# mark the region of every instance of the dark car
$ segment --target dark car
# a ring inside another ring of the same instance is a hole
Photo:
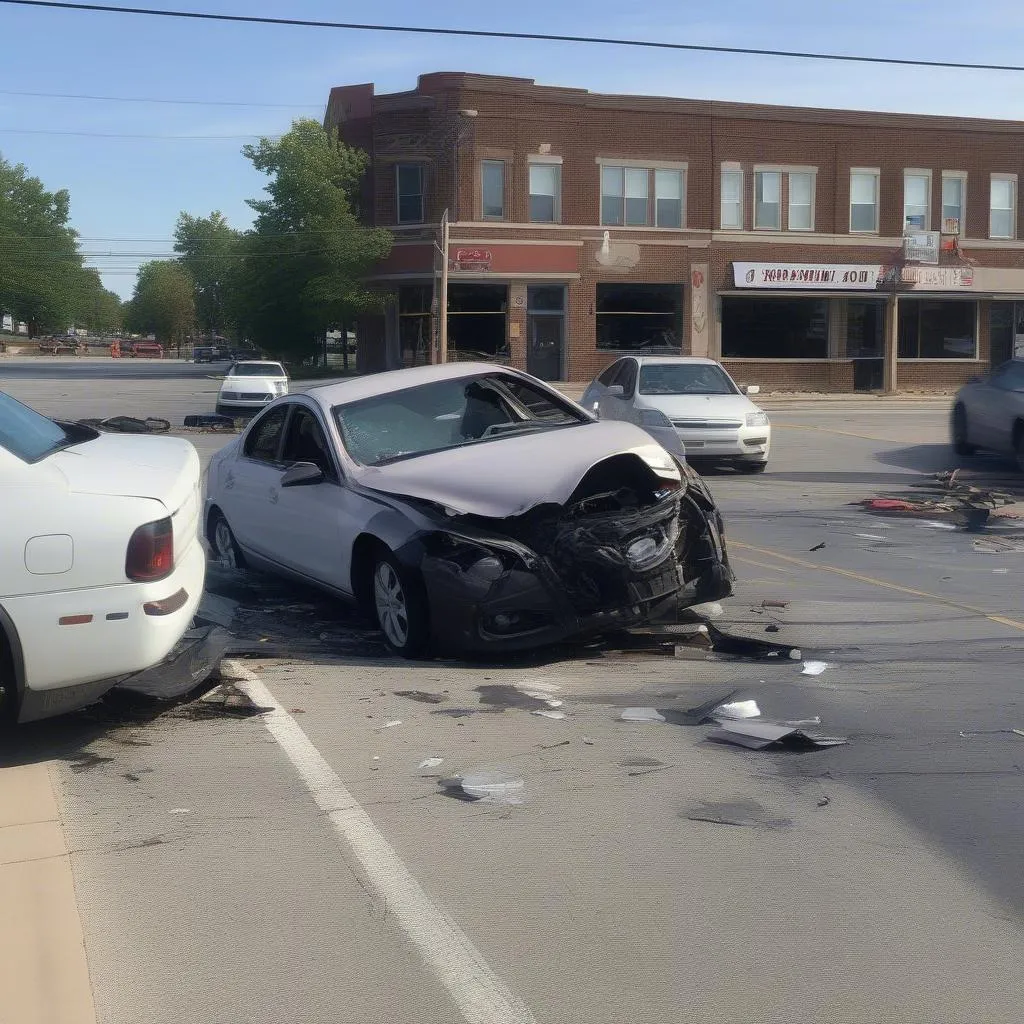
[[[518,651],[643,623],[683,606],[715,600],[731,593],[732,581],[721,518],[710,492],[696,473],[633,423],[598,421],[553,389],[522,372],[489,364],[446,364],[373,375],[279,398],[262,411],[241,436],[214,456],[209,468],[206,531],[213,553],[222,563],[280,573],[356,600],[377,622],[393,650],[410,658],[429,648],[469,651]]]

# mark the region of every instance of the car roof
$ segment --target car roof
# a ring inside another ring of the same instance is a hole
[[[720,365],[717,360],[705,357],[681,356],[638,355],[630,357],[636,359],[642,365],[665,364],[687,364],[710,365]]]
[[[485,362],[456,362],[415,367],[372,374],[308,389],[305,393],[326,408],[380,395],[392,393],[425,384],[488,373],[503,372],[520,375],[518,371],[503,365]]]

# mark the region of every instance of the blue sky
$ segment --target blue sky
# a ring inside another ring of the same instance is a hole
[[[88,253],[166,254],[179,210],[202,215],[219,208],[237,228],[252,220],[244,199],[258,195],[263,182],[239,152],[248,136],[280,133],[297,116],[321,118],[330,86],[373,80],[379,92],[412,88],[419,73],[441,70],[488,71],[600,91],[1024,119],[1024,74],[914,69],[535,42],[497,41],[179,21],[0,5],[0,155],[25,164],[51,188],[66,187],[71,191],[73,220]],[[524,0],[508,6],[463,2],[426,5],[405,0],[379,0],[368,6],[325,0],[170,0],[165,6],[239,14],[617,36],[686,42],[1012,64],[1024,64],[1024,5],[1018,0],[987,0],[967,6],[960,0],[893,0],[872,6],[836,0],[732,0],[724,5],[648,0],[642,6],[609,0],[570,3]],[[268,106],[206,106],[42,98],[10,95],[11,91],[243,102]],[[97,257],[107,286],[128,297],[140,256]],[[103,135],[221,136],[217,140],[110,138]],[[160,6],[159,0],[132,0],[135,6]]]

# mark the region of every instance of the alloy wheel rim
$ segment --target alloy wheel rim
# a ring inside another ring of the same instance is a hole
[[[390,643],[397,648],[403,648],[408,640],[409,630],[408,608],[403,588],[396,572],[388,562],[380,562],[377,567],[374,577],[374,594],[376,610],[381,628]]]

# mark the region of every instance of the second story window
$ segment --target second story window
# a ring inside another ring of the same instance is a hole
[[[685,199],[685,171],[676,169],[655,169],[655,217],[656,227],[680,228],[684,225]]]
[[[530,221],[536,223],[558,223],[560,219],[560,201],[561,165],[554,163],[531,162],[529,166],[529,213]]]
[[[755,171],[755,186],[754,229],[781,230],[781,173],[777,171]]]
[[[852,170],[850,178],[850,231],[870,233],[878,232],[878,200],[879,172],[875,170]]]
[[[1011,239],[1015,237],[1016,206],[1016,177],[1011,175],[992,175],[990,185],[990,237],[996,239]]]
[[[924,231],[929,229],[929,216],[931,181],[931,173],[916,171],[904,171],[904,229],[911,229]]]
[[[424,219],[423,166],[418,164],[397,164],[396,169],[397,223],[402,224],[422,223]]]
[[[484,160],[481,164],[481,206],[483,219],[504,219],[505,165],[504,161]]]
[[[605,225],[652,226],[681,229],[684,221],[685,203],[685,167],[669,167],[663,168],[601,164],[601,223]],[[650,202],[653,178],[654,204]]]
[[[952,227],[948,222],[956,220],[958,230],[961,236],[964,232],[964,203],[965,197],[966,175],[958,172],[944,172],[942,179],[942,222],[941,228],[945,231],[947,226]]]
[[[720,225],[722,229],[743,230],[743,171],[739,169],[722,169],[721,176],[721,200]]]
[[[814,225],[815,174],[809,171],[790,171],[788,175],[789,198],[788,207],[788,221],[787,226],[790,231],[813,231]]]

